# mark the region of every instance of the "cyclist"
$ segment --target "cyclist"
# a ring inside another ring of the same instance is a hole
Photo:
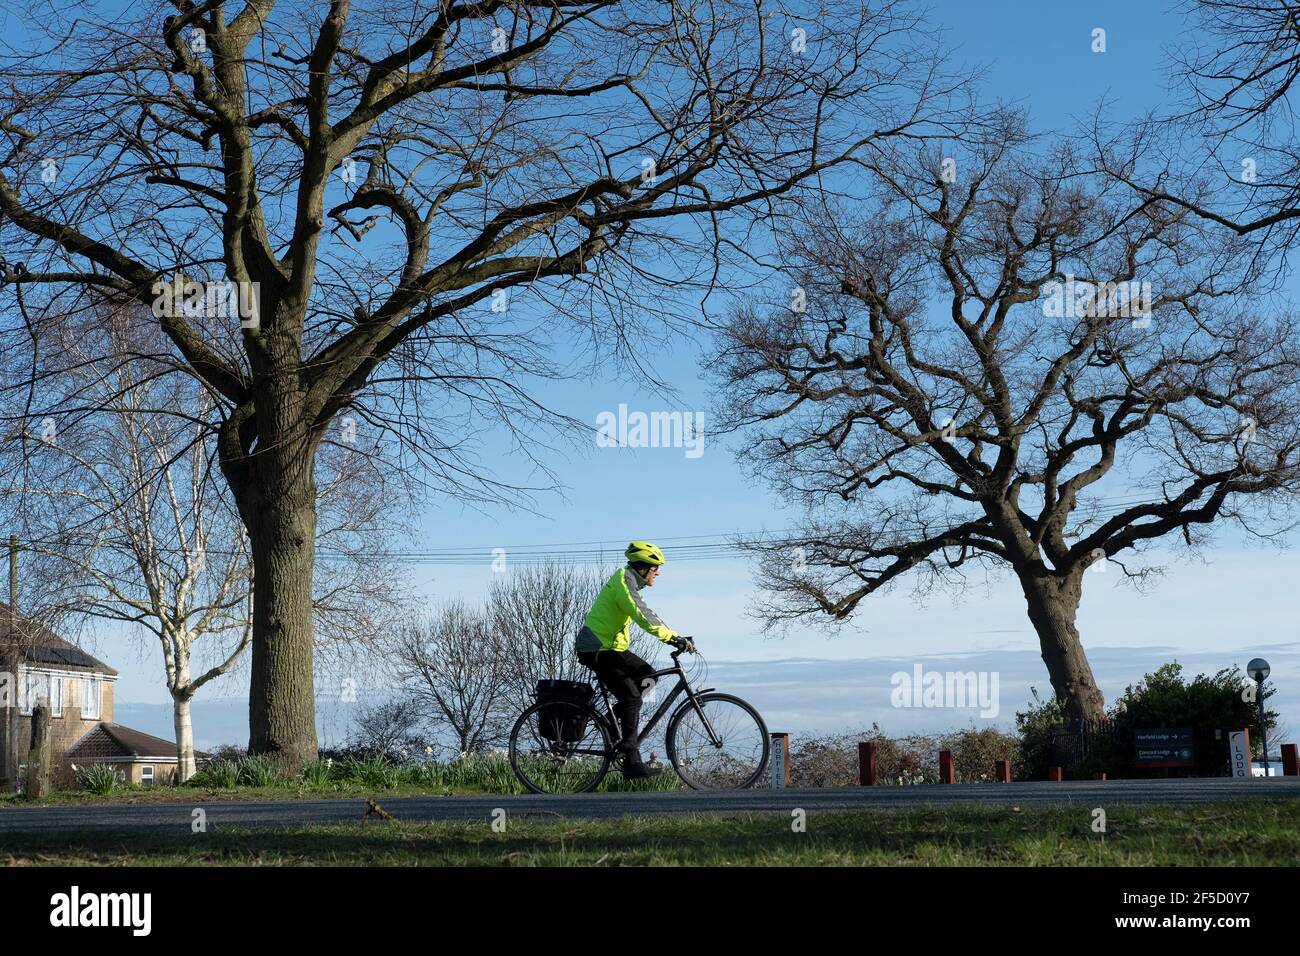
[[[629,625],[632,620],[653,636],[680,649],[694,651],[693,641],[668,628],[646,603],[641,593],[642,588],[652,586],[664,563],[664,553],[653,543],[634,540],[626,550],[627,566],[616,571],[601,589],[576,638],[575,647],[579,661],[592,670],[617,701],[616,712],[623,736],[616,745],[624,776],[631,778],[652,777],[663,769],[646,765],[640,756],[637,732],[643,693],[653,686],[653,667],[630,650]]]

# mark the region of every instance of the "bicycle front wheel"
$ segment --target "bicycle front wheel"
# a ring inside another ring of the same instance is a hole
[[[579,793],[594,790],[605,777],[611,761],[612,743],[604,722],[593,708],[569,702],[536,703],[523,712],[513,728],[509,743],[509,759],[516,776],[527,789],[535,793]]]
[[[689,699],[680,706],[671,719],[666,736],[667,754],[678,774],[687,785],[696,790],[740,789],[752,786],[764,774],[770,754],[770,740],[766,725],[757,711],[749,703],[731,695],[713,692],[697,695],[694,703]]]

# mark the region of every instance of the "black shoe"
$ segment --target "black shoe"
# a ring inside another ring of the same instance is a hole
[[[621,771],[624,777],[630,779],[641,779],[656,776],[662,772],[662,766],[651,766],[644,763],[637,749],[627,748],[620,744],[616,746]]]
[[[625,763],[622,769],[622,773],[625,779],[641,779],[654,777],[662,773],[663,767],[653,767],[641,762],[634,763]]]

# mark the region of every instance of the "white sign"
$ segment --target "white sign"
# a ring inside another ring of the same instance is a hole
[[[1248,731],[1244,730],[1229,731],[1229,747],[1230,751],[1232,776],[1235,778],[1248,779],[1252,776],[1252,769],[1249,745]]]
[[[782,734],[772,734],[772,743],[771,778],[773,788],[785,788],[785,745],[786,737]]]

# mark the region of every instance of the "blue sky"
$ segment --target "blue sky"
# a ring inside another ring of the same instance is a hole
[[[431,598],[480,598],[491,578],[491,548],[607,540],[613,553],[633,537],[660,541],[670,561],[649,600],[672,627],[696,635],[715,665],[715,680],[730,675],[738,692],[748,687],[776,729],[834,731],[879,722],[885,730],[937,729],[967,724],[970,714],[951,711],[908,713],[889,707],[888,674],[921,660],[927,668],[986,669],[1003,671],[1001,726],[1028,697],[1028,685],[1049,686],[1017,584],[1007,578],[969,592],[959,600],[943,593],[919,605],[904,591],[872,598],[838,637],[799,631],[782,640],[764,639],[745,613],[755,596],[749,570],[742,559],[672,563],[674,537],[782,528],[790,524],[766,488],[747,479],[726,443],[706,435],[705,454],[691,460],[677,449],[598,449],[594,441],[556,463],[566,493],[538,500],[539,514],[503,508],[471,510],[450,502],[433,502],[410,546],[421,549],[482,546],[481,566],[409,566],[412,585]],[[1257,548],[1225,535],[1196,562],[1173,557],[1165,577],[1150,593],[1140,595],[1118,584],[1119,573],[1093,575],[1087,585],[1079,627],[1107,699],[1160,663],[1178,657],[1193,673],[1241,663],[1261,653],[1271,658],[1282,690],[1273,701],[1288,725],[1300,730],[1300,606],[1294,553]],[[1065,128],[1106,97],[1118,119],[1167,104],[1165,47],[1177,42],[1185,24],[1163,4],[1126,2],[1060,3],[945,0],[932,5],[934,22],[945,26],[961,60],[987,66],[986,95],[1028,106],[1039,129]],[[540,398],[595,426],[596,416],[625,402],[639,410],[706,410],[710,396],[700,367],[703,343],[682,342],[645,358],[680,390],[671,401],[646,393],[627,381],[593,380],[549,386]],[[97,649],[122,671],[117,698],[126,704],[153,705],[165,702],[159,657],[114,645]],[[246,670],[204,692],[211,698],[243,695]],[[1091,52],[1092,30],[1106,29],[1107,52]],[[524,478],[507,459],[495,464],[501,477]],[[201,745],[213,739],[196,725]]]

